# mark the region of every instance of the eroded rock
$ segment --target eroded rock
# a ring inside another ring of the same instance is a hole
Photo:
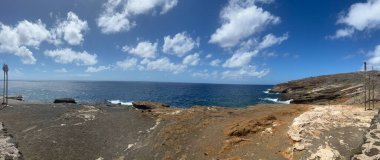
[[[132,103],[133,107],[138,108],[136,109],[141,109],[145,110],[150,109],[165,108],[169,108],[170,107],[169,105],[157,102],[153,102],[141,101],[136,101],[138,102],[134,102]]]
[[[11,135],[8,134],[7,131],[2,122],[0,122],[0,160],[19,160],[23,159],[22,155],[14,142],[14,140]]]

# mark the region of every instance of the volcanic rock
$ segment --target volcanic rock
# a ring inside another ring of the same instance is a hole
[[[76,104],[76,103],[75,99],[69,98],[59,98],[61,99],[56,99],[55,98],[54,103],[71,103]]]
[[[134,107],[138,109],[148,110],[151,109],[165,108],[169,108],[170,107],[169,105],[157,102],[140,101],[139,101],[135,102],[132,103],[133,107]]]

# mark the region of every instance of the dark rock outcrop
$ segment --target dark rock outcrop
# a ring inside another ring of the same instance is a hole
[[[170,107],[169,105],[157,102],[153,102],[141,101],[136,101],[138,102],[134,102],[132,103],[133,107],[137,108],[138,109],[148,110],[149,109],[167,108]]]
[[[364,72],[356,72],[354,73],[349,73],[330,75],[314,77],[299,80],[291,81],[274,86],[270,91],[272,93],[281,93],[279,100],[284,101],[288,100],[292,100],[291,103],[302,104],[327,104],[344,103],[348,101],[351,103],[361,103],[357,100],[352,100],[353,98],[361,96],[363,91]],[[373,71],[373,80],[375,80],[377,86],[380,79],[380,72],[376,71]]]
[[[23,97],[20,95],[16,96],[9,96],[6,98],[20,101],[23,101]]]
[[[69,98],[59,98],[61,99],[56,99],[55,98],[54,103],[71,103],[76,104],[76,103],[75,99]]]

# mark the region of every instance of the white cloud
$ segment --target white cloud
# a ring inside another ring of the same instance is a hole
[[[177,74],[184,71],[186,69],[186,65],[181,64],[177,64],[170,62],[170,59],[169,59],[165,57],[158,59],[154,60],[150,61],[152,60],[144,59],[141,63],[141,64],[146,65],[145,69],[148,70],[165,71],[172,72],[175,74]]]
[[[116,65],[124,70],[128,70],[132,69],[137,66],[137,60],[136,58],[133,58],[129,59],[125,59],[124,61],[120,61],[116,62]]]
[[[380,27],[380,0],[368,0],[367,2],[361,3],[356,3],[352,5],[351,6],[347,14],[346,15],[339,18],[338,23],[342,23],[347,25],[353,27],[358,30],[361,31],[365,29],[378,28]]]
[[[216,59],[212,61],[211,60],[210,65],[215,67],[220,66],[220,63],[223,62],[219,59]]]
[[[266,35],[260,43],[257,48],[260,50],[263,49],[270,47],[277,44],[281,44],[284,41],[288,39],[288,34],[284,34],[284,35],[280,37],[276,37],[276,36],[272,34],[267,34],[269,35]]]
[[[280,22],[280,18],[273,16],[270,12],[266,11],[259,7],[255,5],[255,0],[230,0],[228,5],[221,10],[220,17],[222,21],[222,26],[217,29],[211,36],[210,43],[214,43],[218,44],[222,47],[233,47],[237,45],[240,41],[250,36],[263,30],[267,26],[271,24],[277,24]]]
[[[133,28],[136,24],[132,19],[135,15],[145,14],[150,12],[156,8],[161,8],[160,14],[164,14],[176,6],[179,0],[143,0],[145,1],[137,0],[109,0],[103,5],[104,11],[100,15],[97,20],[97,24],[101,29],[102,33],[106,33],[106,34],[119,32],[122,31],[128,31]]]
[[[48,50],[44,52],[45,55],[53,58],[55,62],[63,64],[74,63],[74,62],[78,65],[93,65],[97,63],[97,55],[95,54],[91,54],[85,51],[81,52],[76,52],[69,48],[66,48],[64,49]]]
[[[112,69],[111,68],[111,66],[101,66],[95,67],[91,66],[87,68],[85,72],[89,72],[92,73],[104,71]]]
[[[137,0],[128,0],[127,5],[126,3],[126,8],[135,15],[147,13],[148,12],[156,7],[161,7],[161,14],[164,14],[175,6],[177,5],[178,1],[176,0],[143,0],[145,1]]]
[[[340,17],[337,21],[338,24],[343,24],[347,26],[343,29],[338,29],[335,34],[331,36],[327,36],[327,38],[334,39],[349,37],[350,37],[354,34],[356,30],[361,31],[371,29],[376,29],[380,28],[380,0],[367,0],[367,2],[352,4],[347,13]]]
[[[54,70],[54,72],[61,73],[67,73],[68,72],[65,68],[61,68],[61,69]]]
[[[155,58],[157,53],[157,43],[152,43],[148,41],[141,41],[143,42],[139,42],[135,48],[130,48],[127,46],[125,46],[121,49],[125,52],[129,52],[128,53],[132,54],[145,58]]]
[[[229,70],[222,72],[222,78],[225,79],[239,79],[247,77],[254,77],[261,78],[267,75],[270,71],[269,69],[264,69],[260,71],[259,72],[255,66],[248,65],[250,66],[248,66],[244,67],[237,70]]]
[[[193,66],[198,65],[198,64],[200,60],[199,55],[198,53],[194,53],[196,54],[189,55],[184,58],[182,63],[186,65],[190,65]]]
[[[368,52],[368,55],[371,57],[368,59],[368,63],[371,65],[377,66],[380,65],[380,45],[378,45],[374,48],[376,49],[373,51]]]
[[[97,21],[97,25],[101,28],[101,32],[106,34],[110,33],[114,33],[122,31],[128,31],[135,26],[135,22],[131,22],[128,18],[129,14],[126,9],[125,6],[125,1],[123,0],[109,0],[103,5],[104,9],[103,13],[98,17]]]
[[[199,46],[199,42],[198,42],[194,40],[184,32],[180,33],[177,33],[174,37],[166,36],[164,38],[163,52],[170,54],[176,55],[180,57],[184,56],[185,55],[194,48],[198,46]]]
[[[68,15],[67,20],[58,23],[56,27],[48,30],[44,24],[39,20],[35,22],[30,22],[26,20],[20,21],[15,27],[5,25],[0,22],[0,53],[8,53],[13,54],[20,57],[23,64],[35,64],[37,60],[33,55],[31,48],[39,50],[38,49],[42,42],[46,41],[50,43],[58,44],[61,43],[61,37],[70,44],[74,45],[79,44],[84,40],[82,32],[88,29],[87,22],[79,19],[73,12],[69,12]]]
[[[52,32],[53,38],[53,42],[57,44],[61,43],[59,38],[63,38],[68,44],[73,45],[77,45],[82,44],[80,43],[84,41],[84,37],[83,32],[84,32],[89,29],[87,22],[88,21],[81,20],[76,14],[72,12],[68,12],[67,15],[67,19],[58,23],[56,27],[54,28]]]
[[[46,29],[45,25],[39,20],[35,23],[25,20],[20,22],[14,27],[5,25],[0,22],[0,53],[8,53],[13,54],[20,57],[22,61],[22,63],[27,64],[35,64],[36,60],[32,53],[28,47],[32,47],[38,49],[40,43],[46,40],[50,37],[50,32]]]
[[[212,54],[207,54],[206,57],[206,59],[212,58]]]
[[[338,29],[335,34],[336,35],[331,36],[327,36],[327,38],[332,39],[337,39],[346,37],[350,37],[354,34],[355,30],[352,28],[347,28],[343,29]]]
[[[253,51],[249,52],[238,52],[232,55],[232,57],[226,60],[226,61],[223,65],[223,67],[232,68],[243,67],[248,65],[251,61],[252,57],[256,56],[258,52],[256,51]]]

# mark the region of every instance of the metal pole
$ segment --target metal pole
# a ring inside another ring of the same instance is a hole
[[[367,110],[367,62],[364,62],[364,110]]]
[[[5,104],[5,84],[6,86],[5,79],[5,72],[4,70],[4,74],[3,85],[3,103],[1,104]]]
[[[373,73],[372,78],[373,76],[372,81],[372,107],[374,110],[375,102],[375,83],[374,76],[375,78],[374,72],[375,74],[374,69],[374,68],[372,65],[372,75]]]
[[[367,81],[368,85],[368,103],[369,101],[368,106],[369,110],[371,110],[371,87],[372,89],[371,84],[371,72],[369,69],[368,76],[368,83]]]
[[[8,72],[6,72],[6,103],[8,106]]]
[[[367,109],[367,75],[366,71],[367,69],[367,65],[365,61],[364,64],[364,107],[366,111]]]

